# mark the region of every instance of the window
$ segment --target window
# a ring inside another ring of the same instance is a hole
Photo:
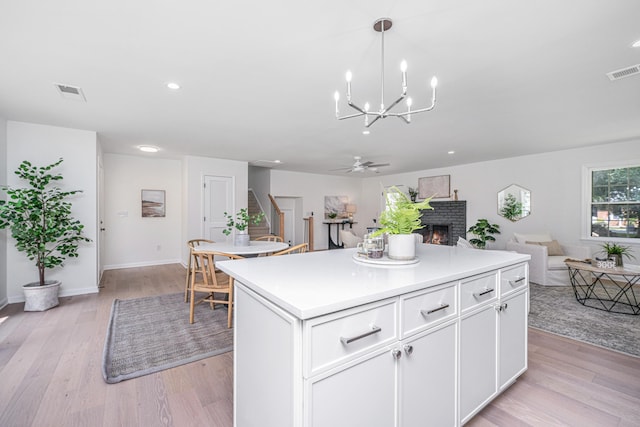
[[[608,169],[590,168],[590,203],[591,217],[590,236],[597,238],[631,238],[640,239],[639,217],[640,207],[640,166],[633,166]]]

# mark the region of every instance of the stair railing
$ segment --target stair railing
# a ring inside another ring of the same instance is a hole
[[[281,211],[276,201],[272,195],[268,194],[272,206],[271,215],[272,219],[274,219],[273,224],[272,234],[280,236],[284,240],[284,212]]]
[[[308,245],[308,251],[313,251],[314,245],[314,218],[315,217],[311,216],[310,217],[304,218],[306,228],[304,233],[305,241]]]

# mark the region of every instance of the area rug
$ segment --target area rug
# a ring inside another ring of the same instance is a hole
[[[221,305],[212,311],[209,305],[204,303],[196,306],[194,325],[189,323],[189,304],[184,303],[184,293],[179,293],[125,300],[114,299],[104,347],[102,370],[105,382],[114,383],[156,372],[227,352],[232,350],[233,336],[233,329],[227,328],[227,309]]]
[[[616,314],[584,306],[577,301],[571,286],[543,286],[530,283],[530,303],[529,326],[549,332],[635,356],[640,358],[640,315]]]

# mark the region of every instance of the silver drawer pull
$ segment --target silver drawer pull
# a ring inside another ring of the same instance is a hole
[[[521,277],[513,281],[509,280],[509,284],[512,286],[514,286],[520,282],[524,281],[525,279],[525,277]]]
[[[485,289],[479,292],[473,293],[473,296],[477,298],[481,296],[483,296],[494,291],[494,289],[492,288],[485,288]]]
[[[368,336],[381,332],[382,328],[374,325],[371,325],[371,330],[364,333],[360,335],[353,337],[342,337],[341,336],[340,341],[345,345]]]
[[[420,310],[420,313],[424,316],[434,313],[438,311],[443,310],[449,307],[449,304],[442,304],[436,308],[428,310]]]

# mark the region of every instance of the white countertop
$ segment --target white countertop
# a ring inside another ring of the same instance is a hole
[[[426,287],[440,284],[529,260],[531,256],[512,252],[469,249],[447,246],[419,244],[416,253],[420,260],[417,264],[391,267],[371,265],[355,262],[352,257],[356,249],[346,249],[314,252],[302,254],[217,262],[217,266],[252,290],[298,318],[307,319],[378,300],[396,296]]]

